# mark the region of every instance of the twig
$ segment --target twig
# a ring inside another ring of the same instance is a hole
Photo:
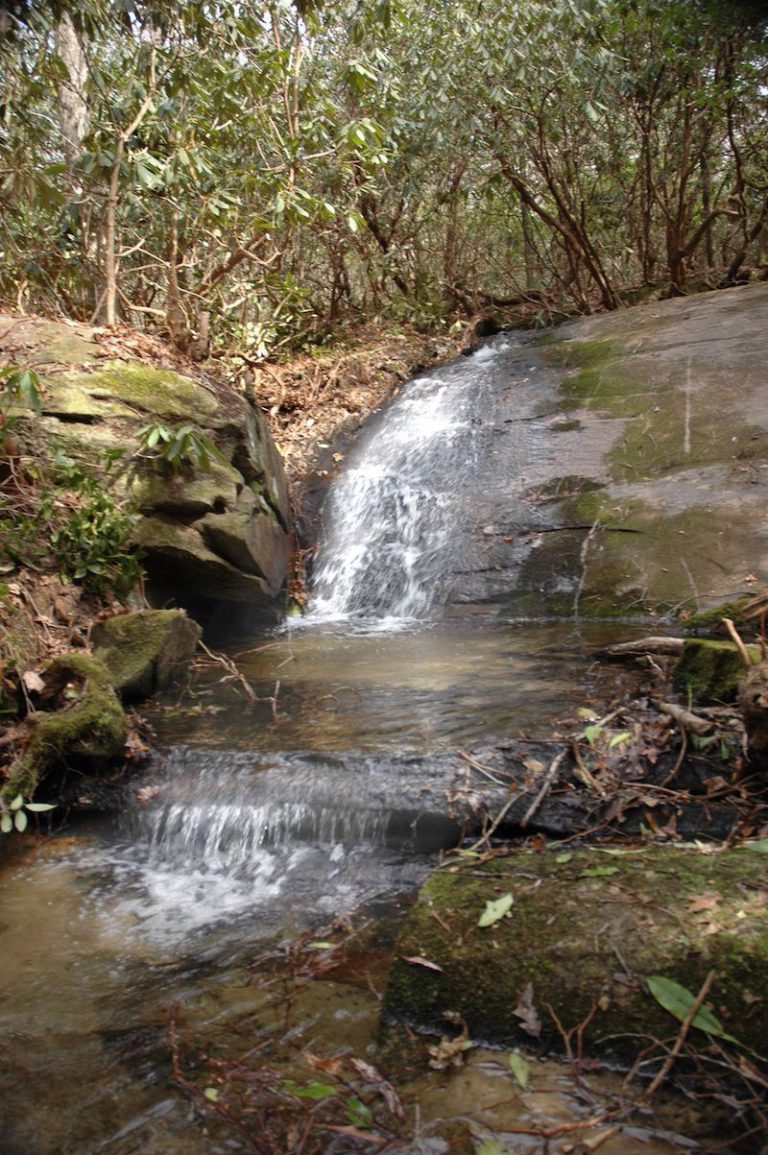
[[[474,851],[490,838],[499,826],[513,804],[517,801],[519,794],[512,794],[502,807],[488,830],[469,848]]]
[[[694,1020],[709,993],[717,973],[713,970],[710,970],[684,1020],[674,1044],[661,1069],[640,1098],[641,1103],[651,1097],[666,1080],[670,1071],[681,1051]]]
[[[537,811],[551,787],[558,772],[567,754],[567,748],[563,748],[560,752],[552,761],[546,773],[544,782],[535,798],[522,820],[521,827],[525,829]]]
[[[232,678],[238,682],[244,690],[250,704],[254,704],[261,700],[255,693],[252,687],[248,682],[232,660],[221,654],[213,652],[200,640],[199,646],[206,653],[210,659],[224,667],[228,672]]]
[[[709,734],[713,729],[714,725],[711,721],[704,719],[673,703],[659,702],[658,707],[659,711],[675,719],[683,730],[688,730],[696,735],[703,736]]]
[[[744,666],[747,670],[751,669],[753,664],[749,654],[732,620],[724,617],[723,623],[737,648]]]
[[[507,786],[508,782],[503,781],[497,777],[486,767],[471,755],[462,750],[457,750],[457,754],[474,769],[496,784],[502,786]]]

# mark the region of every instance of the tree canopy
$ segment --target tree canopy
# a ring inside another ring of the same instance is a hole
[[[615,307],[655,289],[681,294],[693,286],[730,284],[765,264],[768,247],[768,118],[766,5],[752,0],[719,5],[705,0],[446,0],[425,6],[412,0],[266,0],[145,0],[89,0],[85,3],[19,1],[4,7],[0,36],[3,81],[0,93],[0,297],[8,306],[112,324],[119,319],[158,329],[191,355],[234,346],[255,360],[326,338],[337,326],[379,317],[436,325],[491,304],[523,299],[540,303],[543,315]]]

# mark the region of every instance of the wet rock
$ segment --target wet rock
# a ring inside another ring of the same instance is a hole
[[[109,671],[113,684],[124,700],[131,701],[147,697],[171,683],[184,673],[195,652],[201,633],[201,628],[181,611],[165,610],[118,615],[95,624],[91,632],[91,641],[96,658],[103,662]]]
[[[760,1049],[768,1029],[768,1012],[755,997],[768,979],[768,938],[764,915],[768,894],[762,856],[745,849],[706,854],[683,848],[651,847],[625,851],[517,852],[484,865],[433,872],[425,885],[400,937],[384,1000],[385,1015],[436,1030],[444,1029],[445,1012],[459,1013],[468,1025],[470,1037],[507,1045],[530,1044],[557,1051],[564,1045],[554,1016],[567,1031],[584,1022],[584,1050],[625,1062],[632,1059],[638,1050],[637,1035],[667,1038],[680,1026],[650,995],[646,983],[653,974],[674,980],[696,994],[710,970],[717,972],[709,1003],[725,1029],[745,1044]],[[487,903],[511,894],[510,912],[489,926],[477,925]],[[409,960],[427,959],[432,968]]]
[[[3,788],[2,794],[7,800],[19,793],[30,799],[41,780],[51,774],[63,775],[70,767],[79,773],[100,773],[122,755],[127,733],[127,722],[105,664],[90,655],[70,653],[57,658],[46,667],[43,674],[44,689],[40,699],[40,708],[29,720],[31,735],[22,755]]]
[[[702,639],[687,639],[684,644],[683,653],[674,673],[676,684],[696,701],[714,701],[729,702],[734,700],[745,675],[745,668],[740,654],[736,646],[730,642]],[[756,661],[759,657],[758,647],[749,647]]]

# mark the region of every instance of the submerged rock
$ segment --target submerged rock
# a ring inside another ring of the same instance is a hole
[[[711,970],[717,972],[708,1002],[725,1030],[745,1045],[761,1050],[768,1030],[768,1009],[760,996],[768,980],[768,895],[763,856],[746,848],[704,854],[690,848],[649,847],[627,851],[516,852],[488,863],[433,872],[425,885],[401,935],[384,1000],[384,1015],[435,1031],[443,1029],[447,1012],[462,1016],[472,1038],[506,1045],[537,1044],[550,1051],[563,1049],[562,1033],[583,1025],[584,1053],[597,1053],[622,1062],[631,1061],[639,1050],[638,1037],[670,1038],[680,1026],[650,995],[646,981],[653,975],[676,981],[695,995]],[[509,911],[487,926],[477,925],[489,902],[503,900]]]

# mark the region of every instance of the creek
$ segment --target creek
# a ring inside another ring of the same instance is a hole
[[[219,667],[209,669],[185,690],[151,708],[159,752],[147,773],[133,783],[122,811],[71,820],[51,835],[15,845],[2,863],[0,953],[3,963],[0,1038],[1,1155],[182,1155],[209,1155],[249,1149],[234,1133],[206,1132],[170,1079],[169,1023],[175,1006],[199,1044],[215,1051],[235,1039],[244,1049],[264,1028],[263,996],[249,981],[248,963],[268,945],[353,914],[395,925],[440,849],[457,844],[463,830],[449,798],[481,792],[485,786],[458,751],[479,751],[511,734],[545,732],[553,716],[581,705],[595,689],[594,649],[629,632],[626,624],[518,622],[483,599],[510,576],[484,564],[481,548],[492,501],[504,500],[512,517],[521,485],[536,479],[546,447],[535,418],[547,396],[524,370],[525,351],[505,337],[480,353],[414,382],[365,432],[332,492],[310,615],[272,638],[251,639],[236,663],[262,701],[249,705]],[[363,979],[347,977],[314,984],[294,1008],[297,1038],[322,1055],[350,1047],[363,1057],[376,1056],[376,998]],[[450,1111],[436,1073],[418,1092],[437,1114]],[[562,1118],[565,1075],[549,1073],[556,1084],[542,1118]],[[510,436],[498,437],[514,374],[519,384]],[[642,1142],[643,1152],[669,1150],[663,1142]],[[518,1117],[529,1118],[532,1107],[517,1104]],[[447,1151],[436,1142],[412,1151]]]

